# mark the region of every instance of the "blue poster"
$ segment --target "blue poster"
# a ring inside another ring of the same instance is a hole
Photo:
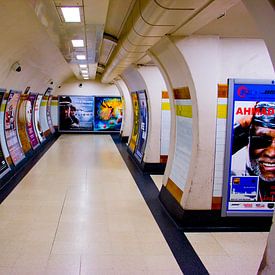
[[[81,131],[93,131],[94,127],[94,96],[59,96],[59,130],[62,131],[76,132]]]
[[[96,97],[95,100],[95,109],[94,126],[94,130],[97,131],[120,131],[122,121],[123,109],[122,102],[120,97]]]
[[[138,91],[137,94],[138,98],[139,110],[139,120],[138,137],[137,144],[135,150],[135,155],[139,162],[141,162],[143,158],[146,144],[148,129],[148,112],[147,103],[146,92],[144,91]]]
[[[253,215],[272,215],[275,205],[275,81],[271,80],[245,80],[229,79],[229,98],[228,109],[226,161],[224,173],[225,177],[224,181],[223,202],[223,214],[228,215],[242,215],[243,213]]]

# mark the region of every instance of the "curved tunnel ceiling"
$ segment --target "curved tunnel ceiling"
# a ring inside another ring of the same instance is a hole
[[[187,36],[192,34],[207,35],[211,34],[223,37],[261,37],[253,21],[240,0],[114,0],[28,0],[32,5],[40,21],[45,27],[51,38],[58,47],[77,78],[82,79],[78,63],[86,63],[75,59],[76,54],[82,52],[88,56],[89,78],[94,79],[98,73],[103,83],[109,83],[119,76],[129,65],[148,63],[147,51],[165,35],[178,36]],[[84,19],[83,23],[66,24],[59,19],[58,6],[81,6]],[[72,48],[71,39],[77,39],[84,37],[87,49]]]

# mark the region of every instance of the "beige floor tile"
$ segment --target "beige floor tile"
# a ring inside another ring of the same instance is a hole
[[[158,189],[161,190],[162,185],[163,175],[151,175],[151,177],[153,180]]]
[[[12,268],[4,267],[0,267],[0,275],[8,275],[12,273]]]

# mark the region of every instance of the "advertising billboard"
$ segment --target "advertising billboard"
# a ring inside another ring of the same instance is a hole
[[[50,134],[51,133],[50,130],[48,123],[47,114],[47,104],[49,96],[45,96],[45,94],[42,98],[40,105],[39,114],[39,118],[40,126],[41,126],[44,137],[47,138]]]
[[[14,91],[10,91],[6,106],[5,113],[5,123],[4,121],[5,129],[5,135],[8,148],[11,157],[14,164],[15,165],[16,165],[21,161],[23,160],[25,156],[20,143],[17,132],[17,108],[21,93],[19,92]]]
[[[19,137],[23,151],[25,154],[29,152],[32,148],[30,142],[26,129],[27,121],[27,116],[26,109],[28,104],[28,109],[30,105],[30,104],[27,99],[28,99],[28,95],[26,94],[21,94],[20,99],[18,105],[17,127],[17,129]],[[31,120],[31,117],[28,117],[28,120]],[[30,114],[30,113],[28,114],[29,116]]]
[[[93,131],[94,127],[94,96],[59,96],[59,130],[65,132],[80,132],[78,131],[86,132]]]
[[[2,149],[2,137],[1,135],[0,150],[0,178],[4,175],[10,170],[7,162],[5,158],[4,153]],[[5,90],[0,89],[0,104],[1,106],[2,102],[5,92]],[[3,132],[4,132],[4,130],[2,126],[3,125],[2,123],[0,124],[1,128],[0,131]]]
[[[45,139],[45,137],[41,126],[40,119],[40,107],[43,95],[37,95],[34,107],[34,120],[35,130],[39,140],[42,143]]]
[[[139,122],[138,137],[136,145],[135,154],[135,155],[139,162],[141,162],[142,161],[145,149],[147,136],[148,132],[148,114],[147,101],[146,92],[144,91],[138,91],[137,94],[138,98],[139,110]]]
[[[251,80],[229,79],[229,92],[227,122],[226,143],[223,194],[223,207],[222,211],[223,215],[272,215],[275,205],[275,80]]]
[[[129,141],[129,146],[130,150],[134,153],[136,145],[137,140],[138,138],[139,120],[139,107],[137,94],[136,92],[132,92],[131,95],[133,110],[133,125],[130,142]]]
[[[37,148],[38,145],[39,147],[39,143],[38,136],[36,135],[35,126],[35,121],[34,117],[35,103],[37,95],[32,93],[30,94],[29,95],[26,104],[26,128],[27,132],[31,145],[33,149]]]
[[[94,126],[94,130],[97,131],[120,131],[122,121],[123,109],[122,102],[120,97],[95,97],[95,107]]]

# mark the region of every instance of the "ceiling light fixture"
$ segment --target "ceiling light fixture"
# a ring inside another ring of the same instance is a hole
[[[71,40],[72,42],[73,47],[84,47],[84,41],[82,40]]]
[[[87,65],[85,64],[80,64],[79,67],[82,68],[87,68]]]
[[[84,80],[88,80],[90,78],[88,77],[83,77]]]
[[[81,21],[80,12],[79,7],[61,7],[62,15],[63,13],[64,21],[67,23],[80,23]]]
[[[88,74],[88,70],[81,70],[81,73],[84,74]]]
[[[86,60],[86,55],[76,55],[76,59],[81,60]]]

